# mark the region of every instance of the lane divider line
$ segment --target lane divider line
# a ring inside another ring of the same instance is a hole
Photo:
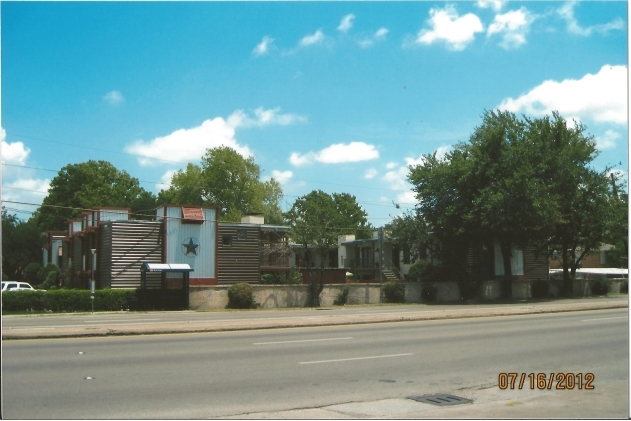
[[[627,318],[630,316],[620,316],[618,317],[600,318],[593,319],[589,319],[581,320],[582,322],[591,321],[607,320],[616,319]]]
[[[253,345],[261,345],[282,344],[296,343],[313,342],[325,341],[344,340],[350,340],[354,338],[350,337],[346,337],[344,338],[329,338],[319,339],[299,340],[287,341],[269,342],[253,343]]]
[[[361,357],[354,358],[338,359],[329,360],[315,361],[303,362],[299,362],[300,365],[313,364],[325,363],[338,362],[361,360],[373,359],[384,358],[388,358],[413,355],[413,353],[407,353],[403,354],[397,354],[377,356]]]

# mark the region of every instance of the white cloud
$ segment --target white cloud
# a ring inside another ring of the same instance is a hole
[[[310,35],[308,35],[302,38],[299,43],[300,46],[305,47],[321,43],[324,39],[325,38],[323,33],[321,29],[318,29],[314,34]]]
[[[293,176],[293,172],[288,170],[289,171],[285,171],[273,170],[272,173],[272,177],[282,185],[283,185],[289,181]]]
[[[442,145],[444,146],[440,146],[436,151],[436,158],[439,160],[443,160],[448,152],[450,152],[450,151],[452,147],[449,145]]]
[[[618,169],[612,169],[607,172],[607,176],[610,177],[612,173],[616,179],[624,182],[627,183],[628,174],[627,171]]]
[[[418,202],[415,196],[415,192],[414,192],[410,190],[401,193],[396,196],[396,203],[400,205],[410,205],[415,204]]]
[[[386,36],[389,31],[386,27],[381,27],[370,37],[358,41],[358,44],[360,48],[365,48],[369,47],[374,44],[375,41],[383,40]]]
[[[161,178],[160,182],[156,186],[158,190],[164,190],[168,189],[171,185],[172,178],[173,176],[177,171],[178,170],[169,170],[165,172]]]
[[[364,177],[366,179],[371,179],[375,177],[378,173],[376,169],[372,168],[370,168],[365,172]]]
[[[588,74],[579,80],[567,79],[560,82],[549,80],[544,82],[527,93],[515,99],[509,98],[502,101],[498,108],[514,112],[522,112],[535,116],[541,116],[556,111],[567,118],[571,116],[577,119],[590,118],[598,122],[604,122],[620,124],[627,124],[628,120],[627,109],[627,70],[625,66],[616,66],[604,65],[597,74]]]
[[[477,2],[477,6],[481,8],[491,8],[496,12],[500,11],[502,7],[505,2],[505,0],[478,0]]]
[[[409,190],[410,186],[407,180],[407,176],[409,173],[409,168],[406,166],[400,166],[395,170],[389,171],[384,175],[383,180],[389,183],[391,189],[400,191],[405,190]]]
[[[348,144],[334,144],[318,152],[309,152],[306,154],[300,154],[294,151],[290,156],[290,163],[295,166],[300,166],[316,162],[331,164],[365,161],[375,159],[379,157],[379,153],[374,146],[361,142],[352,142]]]
[[[117,90],[113,90],[113,91],[108,92],[103,98],[104,101],[111,105],[117,105],[124,102],[125,100],[121,92]]]
[[[389,162],[386,164],[386,168],[388,169],[392,169],[397,167],[399,165],[395,162]]]
[[[526,34],[535,18],[523,7],[518,10],[510,11],[504,14],[500,14],[496,15],[493,22],[489,27],[487,32],[487,36],[500,35],[502,39],[499,45],[506,49],[511,49],[516,48],[526,43]]]
[[[231,147],[243,156],[249,157],[253,154],[248,147],[240,145],[235,138],[235,130],[239,128],[258,127],[270,125],[286,125],[298,122],[305,122],[306,118],[293,114],[279,114],[280,108],[269,109],[257,108],[252,117],[241,110],[234,111],[227,119],[220,117],[205,121],[199,126],[188,129],[179,129],[165,136],[155,138],[147,142],[139,140],[125,147],[125,152],[143,156],[138,158],[141,165],[158,164],[153,158],[177,162],[184,162],[200,159],[208,148],[223,146]]]
[[[597,136],[595,137],[597,149],[601,150],[614,148],[616,145],[616,140],[620,135],[616,132],[612,130],[608,130],[601,136]]]
[[[573,34],[584,36],[590,36],[592,33],[597,32],[603,34],[613,30],[620,30],[624,29],[624,22],[620,17],[614,20],[605,24],[598,24],[584,28],[579,25],[574,15],[574,8],[577,2],[575,1],[570,1],[563,4],[556,12],[566,21],[567,27],[567,31]]]
[[[374,37],[377,38],[385,38],[385,37],[389,31],[387,28],[383,27],[381,27],[375,32]]]
[[[40,202],[44,197],[48,195],[48,191],[50,187],[50,179],[21,178],[5,184],[3,191],[3,200],[12,200],[16,201],[21,199],[25,201],[28,200],[32,202],[36,201]]]
[[[409,157],[405,158],[406,162],[406,165],[411,166],[424,165],[425,161],[425,158],[422,156],[424,155],[421,155],[416,159]]]
[[[355,15],[353,14],[348,14],[342,18],[338,27],[337,28],[338,31],[346,33],[353,25],[353,20],[355,19]]]
[[[483,26],[480,20],[475,14],[469,13],[460,17],[453,6],[447,5],[444,9],[430,8],[430,17],[429,22],[432,28],[431,30],[424,29],[419,32],[417,37],[416,42],[422,44],[430,44],[441,41],[445,42],[450,49],[457,51],[461,51],[474,40],[476,33],[483,31]]]
[[[2,129],[1,154],[1,160],[3,164],[9,164],[24,165],[30,153],[30,149],[26,147],[22,142],[18,142],[8,143],[4,141],[5,135],[4,129]]]
[[[256,56],[266,55],[269,51],[269,49],[272,44],[274,40],[275,39],[267,36],[264,36],[261,42],[253,49],[252,54]]]

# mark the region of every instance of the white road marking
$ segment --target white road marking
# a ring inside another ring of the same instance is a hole
[[[53,330],[56,328],[52,327],[46,327],[22,328],[14,328],[8,327],[7,330]]]
[[[403,354],[397,354],[377,356],[364,357],[350,358],[343,359],[325,360],[319,361],[301,362],[298,364],[316,364],[320,363],[341,362],[346,361],[363,360],[370,359],[385,358],[414,355],[412,354],[414,353],[407,353]]]
[[[611,317],[607,318],[603,318],[589,319],[581,320],[582,322],[589,321],[609,320],[613,319],[628,318],[628,314],[627,316]]]
[[[154,318],[152,319],[122,319],[102,320],[88,320],[83,322],[86,323],[103,323],[120,322],[124,322],[151,321],[158,321],[161,319]]]
[[[271,342],[253,343],[253,345],[262,345],[279,344],[298,343],[311,342],[326,341],[343,340],[347,340],[354,339],[351,337],[346,337],[344,338],[331,338],[319,339],[301,340],[287,341]]]

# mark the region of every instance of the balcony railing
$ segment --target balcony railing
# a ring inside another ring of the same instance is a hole
[[[260,267],[290,267],[289,263],[291,250],[286,243],[261,242],[260,263]]]
[[[351,269],[357,268],[358,269],[366,269],[364,268],[375,269],[375,263],[373,257],[368,257],[366,258],[361,258],[357,259],[351,258],[347,258],[343,259],[343,267]]]

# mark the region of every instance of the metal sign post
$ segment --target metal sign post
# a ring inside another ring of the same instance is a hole
[[[95,267],[95,263],[96,249],[91,249],[92,255],[92,265],[90,287],[91,296],[90,296],[92,308],[92,315],[94,312],[94,304],[95,284],[94,277]]]

